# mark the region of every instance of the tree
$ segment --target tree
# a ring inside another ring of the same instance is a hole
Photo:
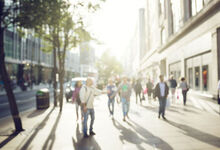
[[[107,51],[103,53],[101,57],[96,63],[96,67],[97,67],[100,80],[103,80],[106,84],[108,80],[108,79],[116,75],[120,75],[123,71],[123,68],[121,64],[114,56],[110,56],[108,52]]]
[[[47,26],[46,30],[49,30],[48,34],[45,35],[45,40],[50,41],[53,46],[54,56],[54,60],[56,59],[55,55],[57,54],[58,62],[58,66],[57,73],[59,74],[60,92],[59,99],[60,111],[62,111],[63,101],[63,88],[65,72],[65,65],[66,51],[72,49],[72,48],[77,46],[80,42],[87,41],[91,40],[92,39],[90,35],[86,30],[84,26],[84,22],[82,18],[79,10],[87,10],[92,12],[96,10],[99,6],[100,5],[96,4],[95,5],[90,2],[85,3],[79,2],[74,3],[73,6],[73,12],[70,12],[71,4],[66,1],[59,1],[53,0],[53,4],[56,4],[52,7],[51,2],[48,8],[49,12]]]
[[[6,68],[5,61],[4,40],[4,31],[9,27],[22,27],[36,29],[40,29],[45,19],[46,15],[44,14],[45,10],[42,4],[43,4],[41,0],[36,0],[32,1],[26,0],[12,0],[10,4],[6,6],[5,0],[0,0],[0,73],[2,77],[7,95],[9,103],[10,109],[14,123],[16,132],[24,131],[23,130],[22,124],[21,120],[17,106],[15,97],[12,89],[10,85],[10,81]]]
[[[13,91],[10,85],[10,81],[7,70],[6,69],[5,61],[4,44],[4,32],[7,28],[8,26],[13,24],[14,22],[14,14],[18,9],[19,5],[18,5],[17,1],[13,0],[14,4],[9,6],[6,6],[4,0],[0,0],[0,73],[2,77],[7,95],[9,103],[10,109],[14,123],[16,132],[24,131],[23,130],[22,123],[20,118],[19,113],[17,106],[15,97],[13,93]]]

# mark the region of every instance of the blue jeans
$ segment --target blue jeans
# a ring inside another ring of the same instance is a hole
[[[127,101],[126,98],[121,98],[122,104],[123,115],[124,117],[127,116],[128,112],[129,112],[130,102],[131,101]]]
[[[110,114],[113,115],[114,113],[114,105],[115,99],[114,98],[112,99],[109,98],[108,102],[108,106]],[[111,110],[110,105],[112,105],[112,109]]]
[[[87,111],[88,112],[84,113],[83,128],[83,131],[84,135],[87,134],[87,124],[88,116],[90,115],[91,118],[90,127],[89,131],[92,132],[93,130],[93,126],[95,118],[95,114],[94,109],[87,109]]]
[[[166,97],[162,97],[164,98],[159,98],[159,115],[163,114],[161,115],[164,116],[165,116],[165,112],[166,102],[167,101]]]

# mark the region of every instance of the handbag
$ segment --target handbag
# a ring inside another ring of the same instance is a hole
[[[148,88],[146,88],[143,93],[146,94],[148,93]]]

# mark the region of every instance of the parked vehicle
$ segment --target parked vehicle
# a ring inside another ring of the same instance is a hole
[[[78,81],[82,81],[82,82],[85,86],[86,82],[86,78],[80,77],[76,77],[78,78],[72,78],[71,81],[68,82],[65,89],[65,96],[67,103],[72,96],[72,94],[75,89],[75,83]]]

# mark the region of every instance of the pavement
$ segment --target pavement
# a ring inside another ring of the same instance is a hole
[[[14,127],[10,118],[5,118],[4,120],[0,120],[0,149],[5,150],[73,150],[156,150],[220,150],[220,116],[218,110],[219,109],[218,105],[212,102],[198,99],[190,96],[186,106],[181,105],[183,100],[179,99],[167,109],[166,114],[167,120],[158,119],[158,101],[151,101],[150,104],[147,100],[143,102],[143,105],[137,104],[136,105],[134,96],[132,96],[129,115],[129,118],[125,123],[122,119],[122,115],[121,104],[115,103],[115,111],[114,118],[110,117],[107,106],[107,98],[104,94],[95,99],[95,118],[94,130],[97,134],[88,138],[83,138],[81,121],[76,121],[75,108],[74,104],[65,102],[63,107],[63,112],[59,114],[59,107],[55,108],[51,107],[45,110],[32,110],[21,114],[22,118],[23,126],[25,130],[17,135],[10,135]]]

